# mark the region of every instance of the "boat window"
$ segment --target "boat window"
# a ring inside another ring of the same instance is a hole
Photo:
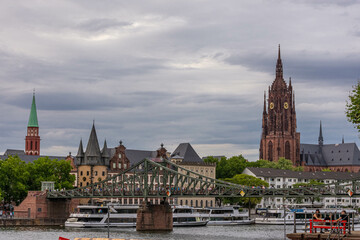
[[[230,212],[230,214],[234,212],[233,211],[232,209],[227,210],[223,209],[213,209],[211,213],[212,214],[227,214],[225,213],[229,214]]]
[[[180,208],[176,208],[175,210],[174,208],[174,213],[192,213],[192,209],[188,208],[184,209]]]

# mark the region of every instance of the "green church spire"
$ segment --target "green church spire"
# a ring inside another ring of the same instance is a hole
[[[35,91],[33,94],[33,98],[32,103],[31,110],[28,123],[28,127],[39,127],[38,124],[37,113],[36,109],[35,96]]]

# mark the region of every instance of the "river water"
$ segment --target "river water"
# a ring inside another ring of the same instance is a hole
[[[242,225],[238,226],[212,226],[188,228],[176,227],[172,232],[164,233],[165,232],[149,233],[138,232],[133,228],[110,228],[110,238],[135,239],[174,240],[231,240],[236,239],[259,240],[277,240],[284,239],[284,226],[276,225],[277,226],[267,225]],[[103,238],[107,237],[107,229],[75,229],[53,228],[45,228],[21,227],[19,228],[0,228],[0,240],[58,240],[59,236],[67,238],[72,240],[77,237],[90,238],[98,237],[99,238]],[[286,232],[289,233],[293,232],[293,226],[286,226]]]

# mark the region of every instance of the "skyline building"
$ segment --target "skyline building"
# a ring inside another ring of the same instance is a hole
[[[266,99],[266,91],[264,94],[264,104],[262,122],[262,131],[259,152],[259,159],[263,159],[271,161],[278,161],[278,159],[282,157],[291,160],[294,166],[300,166],[300,133],[296,131],[297,125],[296,121],[295,100],[295,96],[291,82],[291,78],[290,77],[288,86],[283,77],[283,69],[280,50],[280,46],[279,44],[278,57],[276,65],[276,76],[271,86],[269,86],[268,93],[268,99]]]

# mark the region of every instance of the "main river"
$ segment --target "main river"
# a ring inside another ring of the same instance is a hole
[[[284,239],[284,226],[256,225],[243,225],[239,226],[213,226],[190,228],[174,228],[173,232],[164,233],[160,232],[156,233],[148,233],[138,232],[133,228],[129,229],[113,228],[110,229],[110,238],[140,239],[173,240],[188,240],[192,239],[201,240],[221,240],[244,239],[260,239],[258,240],[271,239]],[[53,228],[0,228],[0,240],[25,240],[29,239],[34,240],[58,240],[59,236],[71,239],[78,237],[85,237],[89,238],[94,237],[107,237],[107,229],[75,229]],[[286,232],[289,233],[293,231],[293,226],[286,226]]]

